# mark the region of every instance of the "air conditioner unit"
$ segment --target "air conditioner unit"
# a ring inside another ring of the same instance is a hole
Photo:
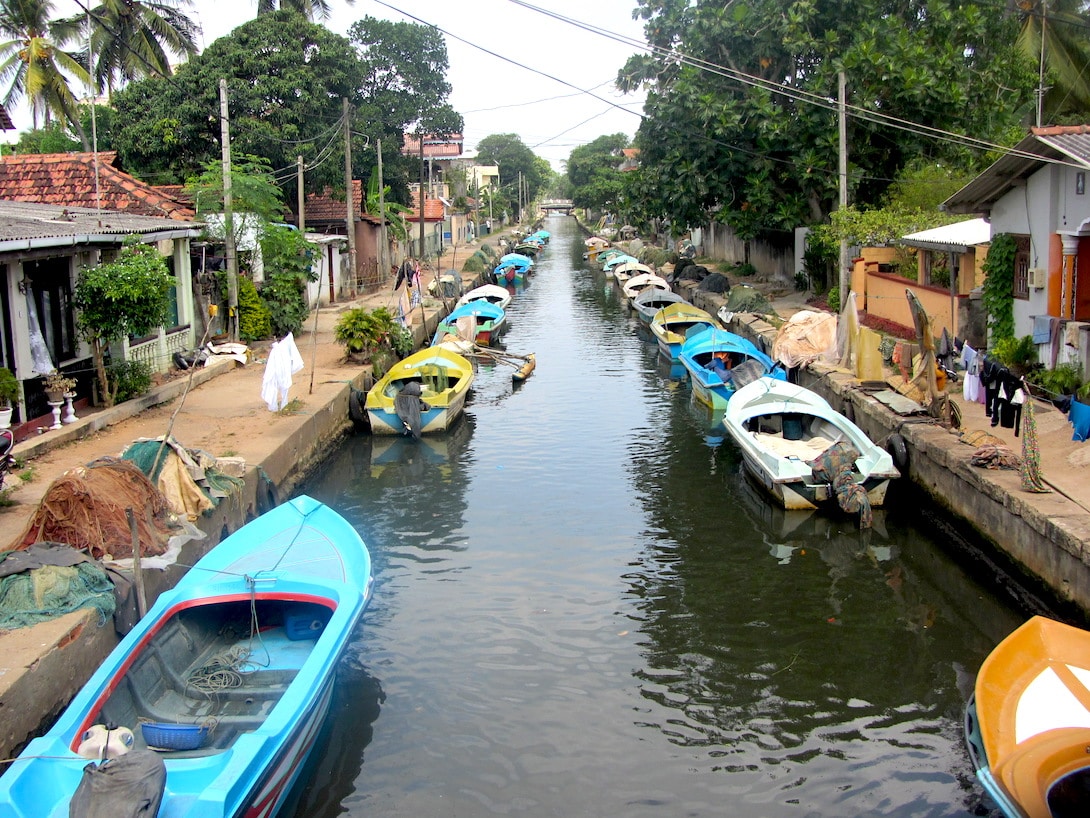
[[[1028,287],[1034,289],[1044,289],[1046,285],[1046,281],[1047,271],[1043,268],[1030,268],[1028,271]]]

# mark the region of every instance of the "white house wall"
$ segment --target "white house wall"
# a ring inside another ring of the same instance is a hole
[[[1074,169],[1048,164],[1029,178],[1026,185],[1013,188],[993,205],[990,217],[993,237],[1005,233],[1030,236],[1030,268],[1048,269],[1050,242],[1055,231],[1066,229],[1065,224],[1078,224],[1066,198],[1061,192],[1066,185],[1066,177],[1070,172],[1070,185],[1074,185]],[[1032,334],[1034,316],[1048,314],[1047,288],[1036,289],[1030,288],[1028,298],[1013,298],[1013,312],[1016,336]],[[1083,202],[1084,217],[1090,214],[1090,206]]]

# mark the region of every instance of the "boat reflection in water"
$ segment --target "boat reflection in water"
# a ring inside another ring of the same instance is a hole
[[[468,445],[472,435],[473,425],[471,419],[462,414],[446,432],[415,439],[409,436],[374,435],[370,437],[370,473],[372,478],[379,479],[388,471],[396,472],[401,480],[406,473],[418,477],[428,470],[450,477],[451,464]]]

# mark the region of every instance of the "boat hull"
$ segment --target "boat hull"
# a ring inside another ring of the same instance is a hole
[[[419,351],[394,365],[369,391],[364,405],[374,434],[409,434],[409,429],[396,410],[395,399],[408,383],[422,383],[420,419],[420,434],[444,432],[449,429],[462,413],[474,377],[472,363],[459,354],[439,346],[432,346]]]
[[[733,357],[735,366],[740,366],[751,361],[767,374],[776,379],[784,380],[787,374],[751,342],[737,335],[721,329],[711,327],[687,337],[678,354],[679,359],[689,375],[693,395],[698,401],[714,411],[720,411],[726,409],[735,391],[735,385],[732,380],[724,380],[711,365],[713,356],[724,353]]]
[[[966,710],[965,737],[978,779],[1008,818],[1050,818],[1054,815],[1086,814],[1085,794],[1090,780],[1090,647],[1090,632],[1035,615],[1002,641],[985,660],[978,673],[973,694]]]
[[[135,752],[145,752],[148,741],[163,741],[140,724],[149,721],[192,730],[200,723],[214,723],[193,748],[172,745],[160,752],[167,775],[160,815],[169,818],[225,817],[268,818],[284,804],[309,757],[328,711],[336,666],[370,598],[372,583],[366,546],[346,520],[305,495],[289,501],[238,530],[206,555],[174,588],[161,595],[149,612],[111,653],[48,732],[32,742],[0,779],[0,814],[6,818],[60,818],[69,814],[69,804],[90,759],[77,751],[90,726],[104,724],[132,725]],[[209,695],[200,692],[198,673],[210,660],[230,655],[239,661],[240,684]]]
[[[888,453],[876,445],[853,423],[830,407],[820,396],[799,386],[764,377],[734,392],[723,416],[723,425],[742,454],[744,465],[749,475],[786,509],[801,510],[837,505],[837,499],[832,483],[816,477],[809,464],[839,441],[850,444],[858,455],[850,466],[853,481],[865,491],[870,508],[878,508],[884,504],[890,481],[899,476]]]

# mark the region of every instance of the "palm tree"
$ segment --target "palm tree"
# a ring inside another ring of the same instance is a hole
[[[326,0],[258,0],[257,14],[260,15],[273,12],[278,9],[283,10],[293,10],[304,15],[309,19],[325,20],[329,18],[331,11],[330,3]],[[355,0],[346,0],[348,5],[353,5]]]
[[[111,90],[128,81],[149,76],[169,76],[172,72],[171,57],[187,57],[198,53],[197,37],[199,29],[185,11],[193,7],[193,0],[101,0],[97,6],[90,7],[77,0],[84,13],[71,19],[72,24],[82,24],[86,35],[86,25],[91,27],[90,45],[94,66],[94,75],[97,87]]]
[[[25,97],[30,103],[33,125],[36,129],[40,121],[47,124],[54,116],[72,126],[82,135],[78,112],[78,102],[69,85],[70,79],[84,83],[88,82],[88,73],[77,54],[65,50],[61,47],[73,38],[75,31],[68,21],[52,21],[54,0],[0,0],[0,85],[3,89],[2,104],[9,106]]]
[[[1041,68],[1042,79],[1052,83],[1038,102],[1039,124],[1046,124],[1065,114],[1078,116],[1081,123],[1090,109],[1090,47],[1086,35],[1088,20],[1083,8],[1084,0],[1015,0],[1015,10],[1021,21],[1017,44],[1020,51]]]

